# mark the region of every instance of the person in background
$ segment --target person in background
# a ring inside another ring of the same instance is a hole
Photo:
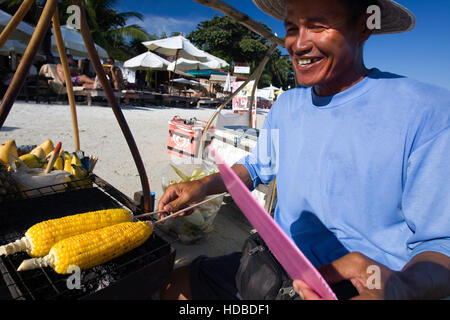
[[[123,87],[124,81],[122,72],[120,68],[114,65],[116,61],[112,58],[107,58],[104,65],[104,69],[107,77],[110,82],[113,89],[117,91],[121,90]]]
[[[77,66],[75,60],[74,60],[72,55],[68,54],[67,57],[72,83],[75,86],[82,86],[86,88],[94,88],[94,83],[95,81],[89,77],[81,73],[80,69]],[[57,74],[60,79],[65,86],[65,82],[66,84],[64,73],[64,69],[61,63],[60,62],[57,66]]]

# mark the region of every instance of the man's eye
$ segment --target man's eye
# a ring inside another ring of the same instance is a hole
[[[317,31],[320,30],[318,31],[326,29],[326,27],[322,25],[312,25],[310,28]]]
[[[290,28],[286,28],[286,32],[289,33],[297,32],[298,30],[298,28],[296,27],[288,27]]]

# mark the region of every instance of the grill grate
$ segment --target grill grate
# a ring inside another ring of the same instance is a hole
[[[155,281],[153,290],[158,290],[164,280],[169,278],[173,265],[174,251],[169,244],[155,233],[141,246],[122,256],[102,265],[81,272],[81,289],[69,289],[67,284],[70,275],[58,275],[50,267],[20,272],[16,271],[21,262],[30,257],[25,253],[19,253],[9,256],[0,258],[0,293],[3,285],[14,299],[40,300],[45,299],[78,299],[92,296],[101,297],[105,289],[117,288],[113,294],[118,297],[127,298],[140,293],[138,288],[126,279],[131,275],[146,271],[146,281]],[[6,203],[0,205],[0,244],[8,243],[21,238],[26,230],[35,223],[45,220],[88,211],[123,207],[120,203],[98,188],[71,190],[71,191]],[[165,270],[155,269],[160,262],[164,265]],[[144,287],[145,294],[149,295],[149,287]]]

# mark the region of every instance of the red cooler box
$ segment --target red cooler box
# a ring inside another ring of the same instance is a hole
[[[207,124],[207,122],[199,120],[195,118],[191,118],[190,120],[183,119],[177,116],[176,116],[171,120],[169,122],[169,133],[167,149],[169,153],[174,154],[180,157],[195,157],[196,152],[199,147],[199,145],[202,133]]]

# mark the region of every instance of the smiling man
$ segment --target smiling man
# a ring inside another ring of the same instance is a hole
[[[278,198],[274,219],[319,270],[330,284],[350,280],[357,291],[356,299],[440,299],[450,295],[450,91],[373,68],[366,68],[363,57],[364,42],[373,34],[406,32],[414,28],[415,18],[407,9],[390,0],[253,0],[263,10],[286,24],[286,45],[300,86],[283,94],[272,108],[265,121],[264,130],[277,131],[278,140],[260,137],[257,147],[252,154],[232,167],[250,189],[277,178]],[[189,267],[177,270],[169,286],[162,294],[162,298],[229,299],[239,297],[235,276],[240,266],[240,253],[221,257],[199,257]],[[225,188],[219,175],[212,175],[199,181],[171,186],[161,198],[159,208],[170,212],[202,199],[207,195],[223,192]],[[377,5],[381,10],[381,29],[369,29],[367,7]],[[296,290],[304,299],[318,299],[317,295],[305,282],[297,280],[293,283]],[[258,150],[269,150],[262,157]]]

